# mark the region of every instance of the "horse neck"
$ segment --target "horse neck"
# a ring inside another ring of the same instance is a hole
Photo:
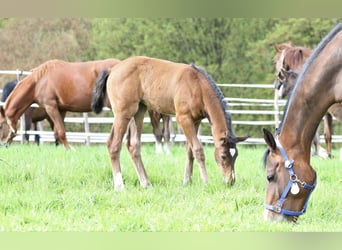
[[[308,162],[310,159],[310,146],[319,124],[333,100],[333,95],[327,91],[327,86],[325,81],[314,81],[304,78],[300,85],[296,87],[296,88],[289,100],[288,106],[283,119],[279,138],[285,150],[288,148],[296,148],[298,154],[301,154]],[[325,94],[324,98],[320,98],[323,92]]]
[[[23,79],[13,91],[7,99],[5,105],[5,110],[7,118],[11,120],[13,122],[17,122],[20,117],[27,109],[33,102],[33,95],[35,87],[35,85],[33,81],[33,77],[30,75]]]
[[[222,145],[221,139],[224,138],[229,138],[229,133],[230,129],[228,126],[225,116],[225,114],[220,101],[214,92],[214,91],[210,86],[210,89],[207,89],[203,91],[203,93],[207,93],[204,97],[203,99],[205,108],[205,112],[206,112],[210,121],[212,134],[214,141],[215,146],[217,147]]]

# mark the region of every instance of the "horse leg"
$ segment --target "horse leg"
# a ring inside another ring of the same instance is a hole
[[[332,115],[330,113],[326,113],[325,117],[324,118],[324,136],[327,148],[327,152],[329,159],[331,156],[332,138]]]
[[[140,185],[144,188],[151,186],[151,182],[149,180],[142,161],[141,154],[141,135],[143,123],[144,115],[146,111],[146,106],[140,105],[138,112],[136,114],[129,124],[129,126],[127,136],[127,143],[126,145],[129,152],[132,160],[134,164],[135,168],[137,174],[139,179]]]
[[[185,185],[190,182],[193,169],[193,158],[195,158],[199,164],[200,172],[201,177],[204,183],[208,183],[208,178],[205,166],[205,157],[202,145],[199,140],[197,136],[197,132],[201,121],[195,122],[188,116],[184,115],[182,116],[176,116],[177,122],[181,127],[187,139],[187,159],[184,177],[183,184]]]
[[[45,108],[48,115],[51,119],[53,121],[54,127],[54,134],[56,141],[58,141],[62,143],[67,150],[69,150],[71,149],[69,143],[67,142],[65,128],[63,118],[64,115],[65,117],[65,112],[59,112],[59,111],[56,106],[53,106],[47,105]]]
[[[32,114],[33,108],[32,109],[31,107],[27,109],[24,114],[25,121],[25,135],[24,135],[26,143],[29,143],[29,134],[26,133],[28,131],[31,129],[32,118]]]
[[[128,125],[131,119],[117,115],[116,115],[114,119],[114,121],[109,138],[108,137],[107,146],[108,152],[110,156],[112,167],[113,178],[114,190],[116,191],[120,191],[124,189],[124,185],[122,176],[121,172],[120,159],[120,154],[122,145],[122,141]]]
[[[184,174],[183,185],[186,185],[192,181],[193,167],[194,155],[193,157],[192,149],[189,143],[187,141],[186,146],[186,156],[187,154],[186,166]]]
[[[40,143],[40,138],[39,134],[35,134],[35,142],[38,146]],[[33,122],[32,125],[33,123],[33,128],[36,133],[38,130],[37,122]]]
[[[319,129],[317,129],[315,133],[315,135],[313,139],[312,143],[314,146],[314,150],[315,148],[313,155],[319,155],[320,148],[319,139]]]
[[[169,115],[162,115],[163,123],[163,131],[162,131],[164,139],[164,150],[167,155],[171,154],[170,153],[169,145],[170,143],[170,125],[171,119]]]
[[[148,111],[150,118],[153,130],[153,134],[154,134],[156,140],[155,144],[156,148],[156,153],[162,153],[162,132],[159,126],[160,120],[159,114],[156,112],[152,110],[150,110]]]

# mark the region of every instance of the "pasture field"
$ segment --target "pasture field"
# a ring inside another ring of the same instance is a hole
[[[221,174],[213,158],[213,146],[205,146],[207,168],[209,182],[206,186],[201,181],[197,164],[195,164],[192,185],[183,187],[182,182],[185,163],[185,147],[175,145],[171,146],[172,156],[154,154],[154,144],[144,144],[142,148],[143,160],[153,188],[145,189],[140,188],[135,171],[125,147],[122,151],[122,171],[126,189],[122,192],[114,192],[109,156],[105,145],[92,145],[91,147],[74,145],[75,151],[67,151],[63,148],[47,144],[39,146],[14,144],[7,148],[0,147],[0,231],[48,231],[149,232],[229,232],[234,231],[251,232],[288,231],[292,232],[303,231],[342,231],[342,163],[339,159],[337,149],[333,153],[335,158],[327,160],[314,157],[311,162],[318,174],[318,185],[311,197],[306,214],[300,217],[297,224],[264,222],[263,217],[263,210],[266,182],[265,171],[262,165],[262,157],[265,147],[238,145],[239,155],[236,164],[237,181],[233,187],[223,186]]]

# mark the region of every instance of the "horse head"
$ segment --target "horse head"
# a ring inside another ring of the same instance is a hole
[[[283,43],[285,44],[275,45],[276,53],[275,58],[276,78],[274,82],[274,88],[280,90],[279,96],[282,98],[286,97],[292,89],[293,86],[298,73],[301,69],[306,60],[311,53],[311,49],[307,48],[294,46],[290,43]]]
[[[279,140],[275,139],[272,134],[268,130],[264,129],[264,139],[268,147],[264,160],[266,167],[267,183],[264,216],[265,220],[279,221],[284,220],[296,222],[297,218],[305,212],[311,192],[313,191],[316,185],[316,173],[308,163],[299,156],[295,158],[291,158],[294,153],[287,155]]]
[[[6,145],[11,143],[13,139],[16,135],[16,131],[13,126],[11,121],[6,117],[4,108],[1,105],[0,110],[0,142]]]
[[[238,155],[238,151],[236,145],[239,142],[245,141],[248,137],[248,136],[244,137],[224,138],[219,139],[221,144],[219,148],[215,147],[215,154],[214,152],[216,162],[220,169],[223,176],[223,183],[233,185],[235,182],[235,169],[234,171],[235,163],[236,159]]]
[[[287,70],[283,69],[282,68],[278,75],[277,81],[275,83],[275,88],[279,90],[279,97],[284,98],[289,95],[289,94],[292,90],[294,87],[298,74],[299,73],[297,73],[291,69]]]

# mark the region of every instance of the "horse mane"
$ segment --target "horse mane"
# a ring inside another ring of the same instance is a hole
[[[49,71],[53,70],[54,67],[64,65],[66,64],[66,62],[61,60],[53,59],[55,60],[51,60],[47,61],[44,63],[33,69],[32,70],[32,76],[36,82],[40,80],[41,79],[43,75],[47,74]]]
[[[294,68],[301,67],[305,59],[310,56],[311,51],[312,50],[307,48],[301,47],[292,47],[287,49],[285,54],[285,58],[284,58],[288,65],[290,65],[291,68]],[[287,68],[286,70],[288,70]]]
[[[306,73],[311,66],[312,64],[318,56],[332,39],[342,30],[342,22],[340,22],[326,35],[316,47],[309,57],[306,61],[296,80],[293,91],[292,92],[289,97],[285,107],[284,115],[280,124],[279,129],[277,129],[276,134],[278,135],[281,133],[283,125],[284,120],[286,116],[288,108],[293,99],[294,94],[295,94],[298,87],[301,86],[303,77],[307,74]]]
[[[226,109],[228,108],[228,104],[222,92],[212,77],[204,68],[191,64],[191,67],[198,71],[199,72],[207,79],[216,95],[221,105],[225,118],[225,119],[227,126],[229,139],[230,143],[235,141],[235,136],[232,130],[232,122],[230,114]],[[209,119],[210,121],[210,117],[206,117]]]
[[[13,81],[8,82],[4,85],[3,90],[2,96],[1,98],[1,102],[5,102],[8,97],[15,87],[18,81],[17,80],[13,80]]]

